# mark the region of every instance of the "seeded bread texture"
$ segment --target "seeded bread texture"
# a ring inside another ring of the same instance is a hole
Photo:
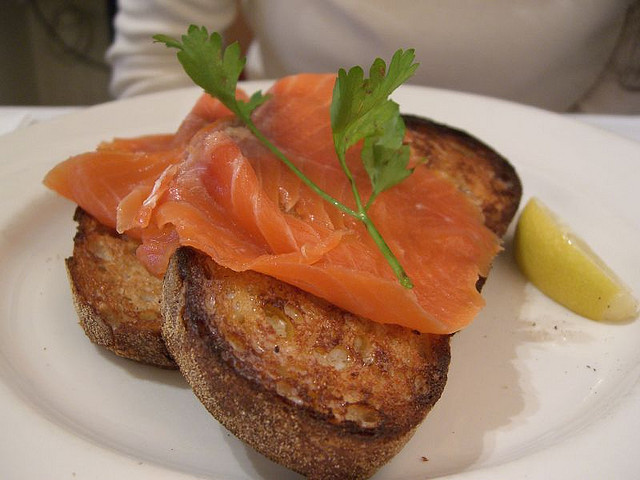
[[[91,341],[112,351],[122,357],[165,368],[175,368],[175,364],[168,352],[161,337],[161,317],[160,306],[162,291],[162,280],[150,275],[134,255],[138,242],[100,224],[92,217],[78,207],[74,216],[78,226],[74,241],[73,255],[66,260],[66,264],[74,302],[80,323]]]

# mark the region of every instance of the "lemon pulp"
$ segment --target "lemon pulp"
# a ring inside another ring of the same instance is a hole
[[[535,286],[548,296],[576,313],[594,320],[616,322],[630,319],[638,315],[638,305],[630,291],[606,264],[577,236],[566,226],[537,198],[531,198],[523,210],[517,224],[515,236],[515,256],[520,269]]]

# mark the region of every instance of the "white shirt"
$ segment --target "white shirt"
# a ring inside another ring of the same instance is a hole
[[[640,92],[623,89],[613,69],[615,55],[631,0],[252,0],[242,2],[243,12],[255,35],[255,42],[249,50],[247,78],[275,78],[299,72],[328,72],[355,65],[366,67],[378,56],[388,60],[397,48],[415,48],[420,67],[409,83],[470,92],[511,100],[557,111],[573,109],[588,111],[640,112]],[[150,37],[157,32],[179,37],[190,24],[205,25],[211,31],[225,31],[237,14],[234,0],[120,0],[116,24],[116,37],[107,56],[113,67],[112,92],[117,98],[192,84],[175,58],[175,50],[153,43]],[[639,37],[625,41],[640,42]]]

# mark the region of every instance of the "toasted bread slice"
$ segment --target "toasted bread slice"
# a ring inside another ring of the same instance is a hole
[[[103,226],[78,207],[74,216],[79,225],[74,240],[73,255],[66,262],[74,302],[81,324],[91,341],[111,350],[122,357],[166,368],[176,367],[161,338],[161,320],[160,305],[163,281],[149,274],[136,257],[135,252],[138,242],[124,235],[119,235],[112,229]]]
[[[270,277],[253,272],[237,273],[218,265],[205,255],[188,248],[181,248],[174,257],[165,279],[164,338],[178,365],[201,401],[218,420],[237,436],[271,459],[312,478],[365,478],[398,452],[410,434],[441,395],[446,381],[449,362],[449,341],[447,336],[425,335],[397,326],[379,324],[350,314],[316,297]]]
[[[165,277],[163,295],[163,335],[169,351],[202,403],[225,427],[265,456],[312,479],[345,479],[369,477],[400,450],[441,395],[445,385],[449,361],[449,336],[421,334],[398,326],[378,324],[353,315],[292,286],[254,272],[236,273],[224,268],[194,249],[180,248],[173,257]],[[409,144],[427,159],[427,168],[435,168],[449,176],[461,190],[468,192],[482,206],[488,226],[499,235],[503,235],[516,211],[522,190],[514,168],[493,150],[463,132],[422,119],[406,117]]]

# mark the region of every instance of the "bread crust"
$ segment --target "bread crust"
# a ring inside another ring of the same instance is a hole
[[[94,343],[110,350],[120,356],[140,362],[165,368],[177,368],[164,344],[160,333],[162,321],[160,309],[162,281],[148,273],[136,258],[135,253],[138,242],[98,223],[94,218],[78,208],[73,217],[79,223],[74,240],[73,256],[65,260],[73,299],[80,323],[89,339]]]

